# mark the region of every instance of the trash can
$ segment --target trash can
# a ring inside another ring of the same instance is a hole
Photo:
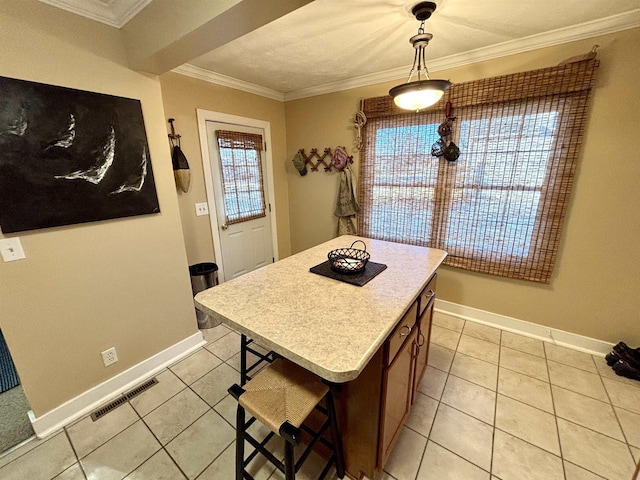
[[[214,263],[208,262],[190,265],[189,268],[192,291],[194,296],[198,293],[213,286],[218,285],[218,266]],[[199,329],[206,329],[214,327],[220,324],[220,321],[215,321],[208,315],[196,308],[196,314]]]

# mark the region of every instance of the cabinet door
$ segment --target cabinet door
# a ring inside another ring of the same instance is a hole
[[[381,467],[384,465],[401,430],[405,419],[409,411],[411,399],[413,382],[414,351],[418,330],[414,328],[410,335],[406,339],[392,364],[384,370],[383,399],[381,423],[380,449]]]
[[[413,384],[411,404],[413,404],[415,400],[418,388],[427,366],[429,346],[432,318],[434,305],[435,301],[431,300],[426,308],[423,312],[418,322],[418,331],[416,341],[416,364]]]

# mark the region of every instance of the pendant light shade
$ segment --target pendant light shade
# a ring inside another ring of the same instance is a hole
[[[389,93],[394,99],[394,103],[399,107],[403,109],[418,111],[433,105],[439,101],[445,92],[451,85],[449,81],[443,80],[423,80],[405,83],[392,88]]]
[[[421,23],[417,34],[409,39],[415,50],[414,62],[407,82],[392,88],[388,93],[394,98],[394,102],[399,108],[418,111],[437,103],[451,84],[448,80],[430,80],[427,70],[424,51],[429,42],[433,38],[432,34],[424,32],[424,21],[429,18],[436,8],[436,4],[432,2],[421,2],[413,7],[412,12]],[[417,81],[411,81],[414,76],[417,76]]]

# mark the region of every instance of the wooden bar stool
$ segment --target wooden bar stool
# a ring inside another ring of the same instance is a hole
[[[334,463],[338,478],[344,478],[344,465],[342,447],[331,389],[319,377],[284,359],[276,359],[242,387],[236,384],[227,390],[238,402],[236,425],[236,480],[253,479],[253,477],[244,469],[259,452],[263,455],[285,475],[286,480],[295,480],[295,475],[309,455],[314,445],[319,441],[331,449],[332,454],[317,480],[324,479],[330,468]],[[266,444],[275,434],[285,439],[285,456],[284,463],[279,460],[266,448]],[[247,428],[257,419],[272,431],[264,440],[258,441],[247,432]],[[314,409],[323,413],[326,418],[319,430],[315,431],[303,423]],[[302,430],[310,434],[312,439],[297,460],[294,459],[294,447],[298,442]],[[244,458],[244,443],[246,439],[254,449],[247,459]],[[325,439],[322,434],[330,427],[331,442]],[[245,410],[253,416],[245,423]],[[326,408],[319,404],[325,398]]]

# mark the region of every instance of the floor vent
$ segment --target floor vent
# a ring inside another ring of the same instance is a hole
[[[133,389],[123,396],[128,400],[129,400],[142,393],[153,386],[159,382],[155,377]]]
[[[140,394],[158,383],[158,379],[154,377],[126,393],[104,406],[93,412],[90,416],[93,421],[95,421],[125,403],[129,400]]]

